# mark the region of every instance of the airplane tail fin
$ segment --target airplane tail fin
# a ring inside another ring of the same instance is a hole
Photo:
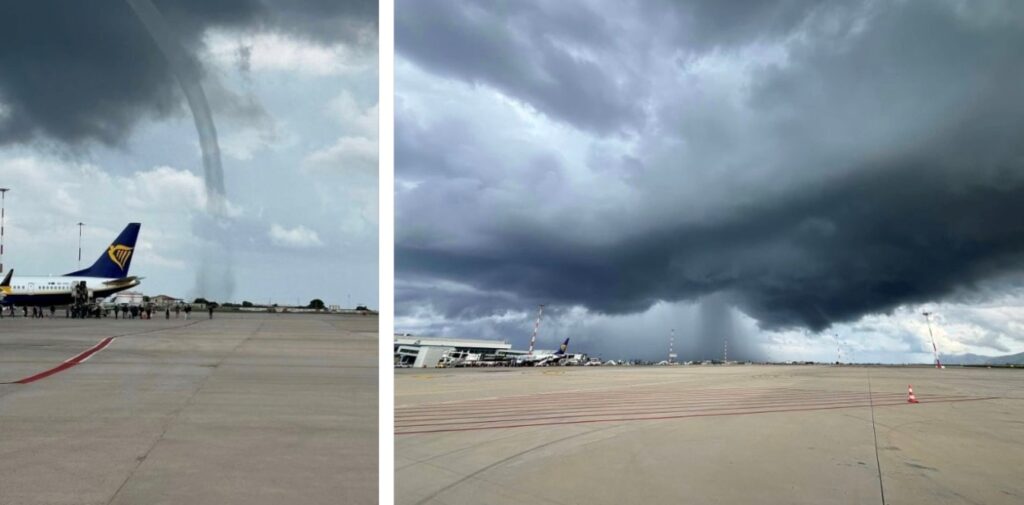
[[[11,282],[13,274],[13,269],[10,269],[7,273],[2,282],[0,282],[0,297],[7,294],[11,291]]]
[[[129,223],[126,227],[107,249],[95,262],[91,267],[64,275],[66,276],[76,276],[110,278],[122,278],[127,277],[135,245],[141,225],[140,223]]]
[[[558,355],[562,355],[566,354],[568,346],[569,340],[569,338],[566,338],[564,342],[560,345],[559,350],[555,353]]]

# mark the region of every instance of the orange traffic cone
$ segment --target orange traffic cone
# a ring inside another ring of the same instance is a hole
[[[912,388],[912,385],[908,385],[908,403],[919,403],[919,402],[916,398]]]

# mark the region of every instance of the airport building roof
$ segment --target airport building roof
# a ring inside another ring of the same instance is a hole
[[[457,348],[487,349],[492,350],[506,350],[511,349],[511,344],[505,342],[494,340],[473,339],[442,337],[434,337],[399,335],[395,335],[394,342],[396,346],[433,346]]]

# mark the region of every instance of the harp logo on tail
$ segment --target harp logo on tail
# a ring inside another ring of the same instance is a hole
[[[133,247],[124,246],[124,245],[117,244],[109,246],[107,253],[110,259],[123,271],[125,267],[125,264],[131,256],[133,252]]]

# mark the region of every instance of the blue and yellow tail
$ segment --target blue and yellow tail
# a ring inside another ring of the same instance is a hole
[[[97,259],[93,265],[85,269],[66,274],[65,276],[74,276],[108,278],[122,278],[127,277],[137,238],[141,227],[141,223],[129,223],[102,255]]]
[[[559,350],[554,354],[558,355],[562,355],[566,354],[568,346],[569,340],[569,338],[566,338],[564,342],[561,344]]]

